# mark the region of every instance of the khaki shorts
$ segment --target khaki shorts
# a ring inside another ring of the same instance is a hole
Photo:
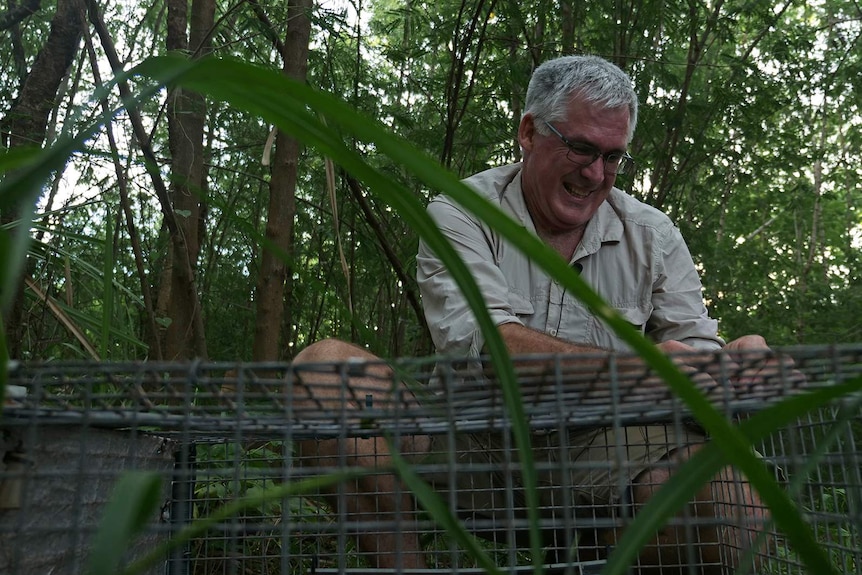
[[[680,447],[706,442],[704,434],[687,426],[653,425],[571,431],[567,435],[556,432],[534,434],[532,438],[532,451],[537,472],[540,503],[544,516],[556,509],[571,509],[574,505],[580,514],[608,517],[618,514],[620,505],[627,507],[630,484],[643,470],[661,465],[670,465],[667,455]],[[461,510],[492,517],[514,508],[516,516],[527,508],[513,439],[507,434],[490,432],[433,436],[430,457],[423,458],[420,467],[424,478]]]

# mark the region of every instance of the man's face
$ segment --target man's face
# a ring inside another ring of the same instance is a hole
[[[552,132],[545,136],[536,131],[536,123],[543,122],[528,115],[522,119],[519,129],[519,141],[523,151],[522,184],[526,203],[537,229],[541,233],[556,235],[583,229],[608,196],[616,178],[614,173],[605,173],[603,157],[587,166],[576,165],[566,157],[570,149]],[[604,153],[625,151],[628,141],[629,112],[627,108],[607,109],[575,99],[569,106],[566,120],[552,124],[569,142],[589,145]]]

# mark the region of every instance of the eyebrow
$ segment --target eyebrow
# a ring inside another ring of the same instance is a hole
[[[598,151],[603,156],[611,154],[616,154],[625,155],[628,151],[625,149],[618,149],[605,152],[600,147],[589,141],[584,140],[572,139],[564,135],[548,121],[543,122],[549,127],[553,133],[559,137],[569,147],[575,144],[590,147]]]
[[[589,141],[569,138],[564,136],[565,140],[570,144],[575,145],[583,145],[594,149],[598,151],[603,155],[612,154],[625,154],[628,150],[619,148],[606,151],[607,152],[602,151],[602,148]]]

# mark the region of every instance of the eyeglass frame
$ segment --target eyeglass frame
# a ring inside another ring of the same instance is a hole
[[[618,175],[631,173],[635,165],[635,161],[633,157],[625,151],[621,152],[613,152],[603,153],[597,148],[584,142],[572,142],[564,136],[551,124],[547,121],[543,122],[564,144],[568,149],[566,158],[574,164],[584,167],[587,167],[593,164],[597,159],[602,158],[603,162],[603,171],[608,174]],[[584,162],[572,159],[572,155],[588,156],[592,153],[592,159],[587,162]],[[618,161],[618,163],[614,170],[608,171],[609,162]],[[617,156],[619,156],[618,160],[613,159]]]

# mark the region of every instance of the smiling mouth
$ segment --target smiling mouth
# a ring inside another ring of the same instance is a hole
[[[570,183],[564,181],[563,186],[564,188],[570,196],[577,198],[582,199],[589,197],[592,193],[592,191],[585,191],[581,189],[577,188]]]

